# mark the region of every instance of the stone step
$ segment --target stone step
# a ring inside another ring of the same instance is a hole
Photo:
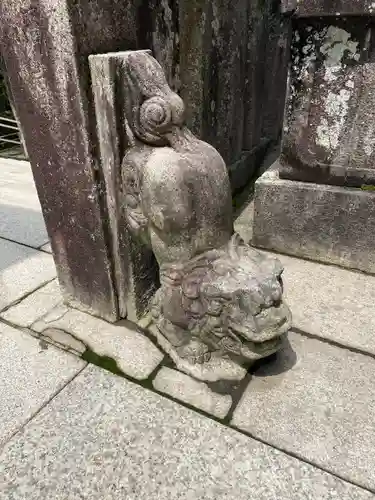
[[[373,358],[294,333],[290,333],[289,338],[290,345],[280,352],[274,361],[258,370],[253,377],[234,413],[232,425],[284,450],[288,451],[348,480],[375,491],[375,362]]]
[[[280,259],[284,266],[285,297],[292,311],[294,327],[316,336],[367,352],[375,355],[375,276],[347,270],[338,267],[316,263],[282,255],[275,255]]]
[[[322,500],[341,498],[348,500],[363,500],[373,498],[371,493],[346,482],[248,437],[134,384],[90,365],[49,404],[17,435],[5,446],[0,456],[0,499],[29,500],[73,500],[79,498],[94,500],[125,498],[129,500],[152,499],[186,500],[190,499],[211,500],[304,500],[310,498]]]

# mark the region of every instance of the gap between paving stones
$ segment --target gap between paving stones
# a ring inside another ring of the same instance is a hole
[[[86,360],[82,355],[73,354],[85,360],[88,364],[93,364],[112,373],[138,385],[147,390],[154,392],[203,416],[209,418],[246,436],[281,452],[304,463],[308,464],[345,482],[369,492],[375,494],[375,489],[367,487],[362,484],[352,480],[317,463],[304,457],[293,451],[285,449],[281,446],[271,443],[264,439],[238,427],[230,423],[235,409],[245,390],[251,382],[251,373],[258,369],[260,365],[254,365],[247,375],[242,384],[237,396],[225,418],[219,418],[199,408],[155,388],[153,383],[159,372],[165,367],[169,368],[172,361],[166,356],[164,359],[145,380],[137,380],[115,368],[115,361],[108,357],[102,362],[105,357],[97,355],[88,349]],[[55,344],[47,337],[43,337],[39,332],[32,332],[26,328],[21,328],[1,319],[2,322],[29,334],[49,344],[61,349],[61,347]],[[63,388],[62,388],[42,407],[38,410],[28,422],[38,414]],[[64,387],[65,387],[78,375],[87,367],[83,367]],[[336,347],[346,350],[346,346],[337,345]],[[316,341],[323,341],[317,337]]]
[[[48,242],[44,243],[43,244],[36,247],[29,245],[25,243],[14,240],[3,236],[0,236],[0,241],[1,239],[11,243],[14,243],[18,245],[23,246],[29,249],[41,251],[41,247],[42,247],[49,243]],[[47,252],[43,251],[45,253],[50,253],[48,252]]]
[[[10,309],[10,308],[15,306],[19,304],[22,301],[30,296],[37,291],[55,280],[56,280],[56,276],[46,281],[39,285],[34,289],[26,293],[21,297],[17,299],[16,299],[11,303],[6,306],[2,309],[0,310],[0,314],[4,313]],[[0,321],[4,319],[0,317]],[[32,249],[35,250],[37,249]]]

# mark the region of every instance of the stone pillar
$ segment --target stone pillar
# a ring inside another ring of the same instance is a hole
[[[2,50],[17,112],[24,132],[27,148],[53,251],[62,290],[67,301],[73,305],[111,320],[117,319],[119,312],[118,299],[113,277],[113,260],[108,242],[107,211],[101,195],[102,184],[96,151],[97,147],[96,130],[89,77],[88,54],[101,50],[115,50],[122,46],[135,46],[136,34],[132,2],[117,2],[115,15],[112,0],[74,2],[70,0],[3,0],[0,6],[0,29]]]
[[[284,6],[285,11],[295,7],[288,98],[285,116],[284,135],[281,156],[271,172],[266,173],[257,183],[255,201],[254,244],[261,247],[375,273],[375,68],[375,39],[374,4],[368,0],[326,2],[322,0],[307,0],[298,3],[289,1]]]

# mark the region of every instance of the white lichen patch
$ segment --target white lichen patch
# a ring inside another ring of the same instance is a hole
[[[358,42],[351,40],[351,34],[344,30],[335,26],[329,26],[328,30],[327,30],[324,42],[320,47],[320,51],[324,56],[324,61],[325,73],[324,78],[326,82],[331,82],[337,79],[339,73],[345,66],[344,59],[358,61],[360,57],[360,53],[358,49]]]
[[[332,150],[337,149],[339,142],[339,137],[345,123],[345,119],[348,112],[349,104],[351,93],[348,89],[342,89],[337,93],[329,91],[327,96],[323,99],[323,107],[324,115],[316,130],[316,144],[328,150]]]

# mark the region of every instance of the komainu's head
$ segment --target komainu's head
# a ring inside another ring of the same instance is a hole
[[[210,352],[218,351],[222,354],[230,354],[251,360],[263,358],[275,352],[280,348],[282,338],[291,326],[291,312],[283,301],[281,276],[283,269],[280,262],[276,259],[268,257],[245,245],[238,235],[234,235],[226,247],[208,252],[182,267],[170,268],[166,274],[162,275],[162,286],[157,302],[159,326],[168,323],[170,329],[173,324],[180,334],[183,328],[190,338],[198,338],[209,347]]]

